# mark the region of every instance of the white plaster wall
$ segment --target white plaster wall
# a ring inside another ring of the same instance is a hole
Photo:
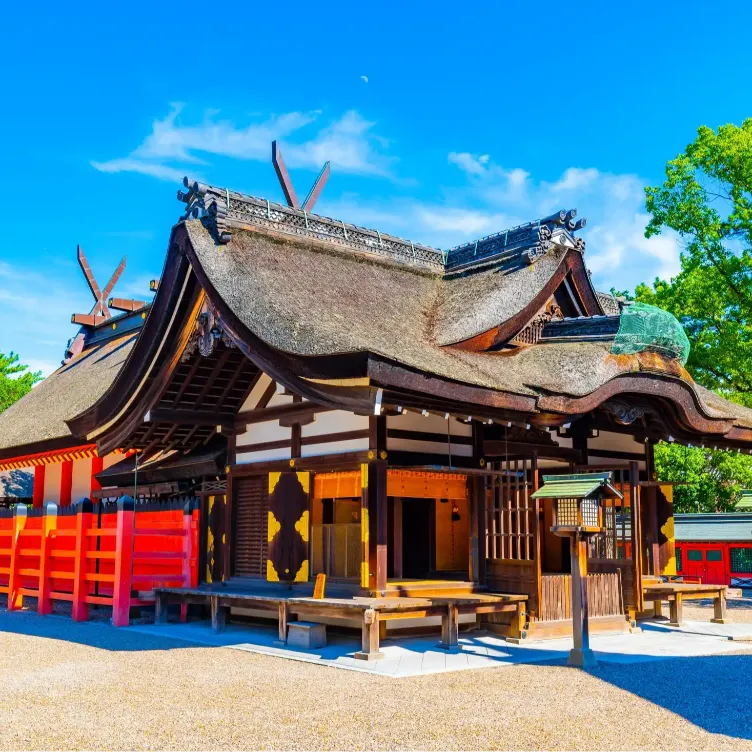
[[[364,438],[337,442],[331,442],[309,445],[302,445],[301,452],[302,457],[310,457],[358,451],[366,451],[369,447],[368,436]]]
[[[362,430],[367,430],[369,426],[369,421],[368,417],[341,410],[333,410],[335,411],[317,413],[313,422],[302,426],[301,433],[302,437],[312,436],[316,436],[347,431]]]
[[[454,418],[445,419],[439,415],[430,414],[426,416],[415,412],[408,412],[399,415],[387,417],[387,430],[392,429],[418,431],[432,433],[441,436],[443,440],[432,441],[387,437],[387,450],[392,451],[405,451],[419,453],[426,453],[447,454],[450,450],[452,456],[472,457],[472,445],[451,443],[448,447],[448,437],[459,436],[472,437],[472,429],[471,425],[459,421]]]
[[[90,497],[91,489],[91,476],[92,458],[74,460],[73,465],[71,503],[75,504],[84,498]]]
[[[60,498],[60,489],[62,462],[57,462],[45,466],[45,473],[44,494],[43,503],[52,502],[59,504]]]

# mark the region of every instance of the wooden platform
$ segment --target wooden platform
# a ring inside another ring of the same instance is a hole
[[[293,614],[312,622],[332,616],[356,617],[361,622],[362,648],[355,657],[367,660],[380,659],[379,642],[387,620],[440,616],[442,621],[442,634],[439,646],[448,650],[458,650],[458,623],[460,614],[484,614],[509,612],[513,617],[505,636],[518,639],[524,635],[526,595],[459,594],[454,596],[378,598],[359,596],[347,598],[331,597],[319,599],[297,596],[291,593],[245,592],[220,586],[195,588],[155,588],[156,607],[155,623],[165,623],[167,619],[167,606],[171,603],[192,603],[209,604],[211,611],[212,626],[218,632],[223,628],[230,608],[234,606],[272,611],[277,613],[280,643],[287,644],[287,623]]]
[[[682,605],[684,600],[695,600],[713,598],[714,602],[714,617],[711,622],[721,624],[725,623],[726,613],[726,587],[722,585],[670,582],[657,582],[652,580],[643,582],[643,592],[645,602],[652,602],[654,606],[654,616],[661,616],[662,602],[667,601],[670,607],[670,624],[674,626],[681,626],[682,618]]]

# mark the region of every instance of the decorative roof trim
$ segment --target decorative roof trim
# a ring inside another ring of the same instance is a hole
[[[527,264],[533,264],[556,245],[568,246],[584,254],[585,242],[571,234],[585,226],[586,219],[575,220],[576,209],[561,212],[443,251],[418,243],[308,212],[304,209],[284,205],[261,198],[235,192],[190,180],[186,177],[183,182],[187,191],[179,190],[176,198],[187,205],[182,220],[192,218],[201,219],[220,245],[230,242],[232,227],[250,225],[267,228],[289,235],[324,240],[339,246],[439,273],[453,273],[487,262],[522,257]]]

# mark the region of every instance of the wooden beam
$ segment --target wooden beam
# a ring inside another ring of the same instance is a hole
[[[235,422],[235,415],[231,413],[225,413],[208,411],[161,408],[154,408],[147,413],[145,417],[145,421],[155,423],[175,423],[189,425],[210,426],[225,425],[232,426]]]
[[[501,440],[485,440],[484,445],[484,452],[486,457],[525,456],[531,457],[534,453],[540,458],[560,459],[579,462],[580,454],[576,450],[565,447],[534,444],[527,444],[523,442],[505,442]]]
[[[111,298],[108,302],[108,307],[111,309],[128,312],[132,312],[140,310],[148,304],[144,301],[120,298]]]
[[[241,432],[245,431],[247,425],[286,418],[300,417],[302,419],[314,414],[331,411],[337,408],[303,402],[262,408],[239,412],[235,418],[235,425]]]

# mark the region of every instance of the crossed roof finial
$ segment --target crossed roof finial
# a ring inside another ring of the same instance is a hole
[[[115,285],[120,278],[126,266],[126,257],[123,258],[102,291],[99,286],[80,245],[77,248],[78,262],[84,275],[95,302],[89,314],[73,314],[71,322],[84,326],[92,326],[110,318],[112,314],[107,305],[107,301]]]
[[[315,204],[328,179],[330,172],[330,161],[325,163],[302,206],[299,202],[279,147],[275,139],[272,143],[272,161],[287,203],[289,207],[299,209],[310,212]]]

